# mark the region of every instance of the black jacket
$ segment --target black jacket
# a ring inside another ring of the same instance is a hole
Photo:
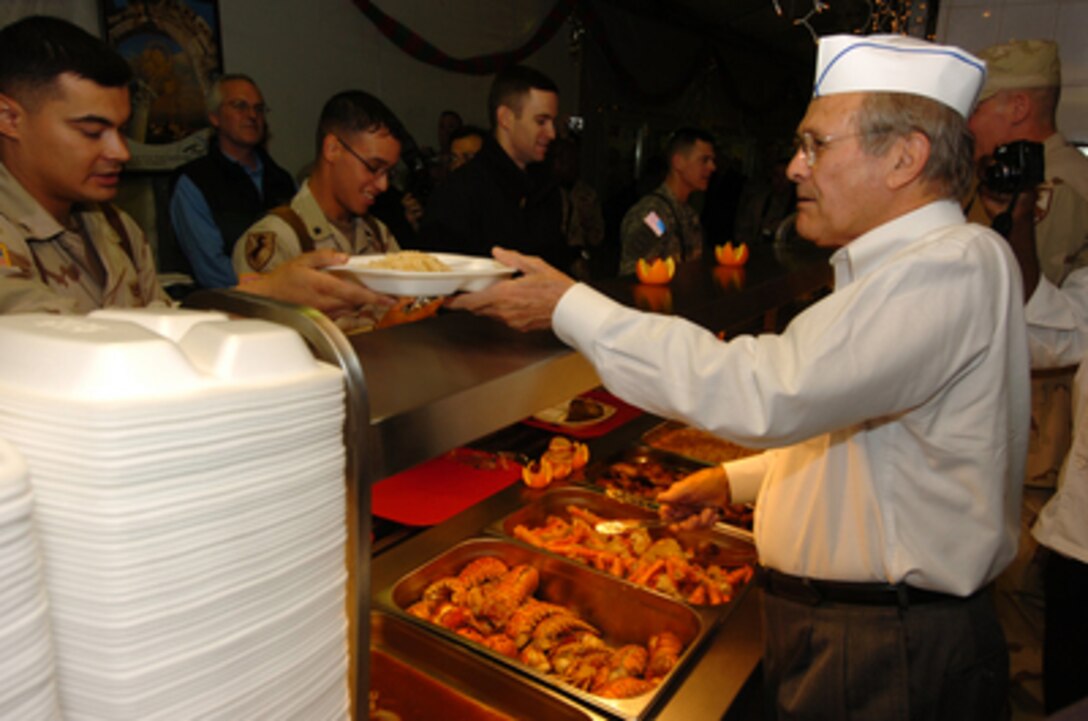
[[[488,137],[478,154],[466,165],[448,176],[433,192],[426,206],[415,247],[426,250],[454,252],[489,257],[495,245],[542,257],[557,267],[565,270],[574,253],[565,244],[561,230],[562,202],[558,186],[543,163],[531,164],[522,172],[492,137]]]
[[[290,202],[296,191],[294,180],[288,172],[274,162],[265,151],[258,149],[263,165],[263,199],[242,167],[221,154],[217,138],[212,137],[207,155],[179,167],[175,176],[187,175],[204,196],[222,236],[226,255],[230,257],[235,241],[270,209]]]

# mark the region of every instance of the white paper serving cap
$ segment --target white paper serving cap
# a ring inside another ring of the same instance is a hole
[[[816,75],[813,91],[813,97],[852,92],[900,92],[928,97],[950,107],[966,118],[970,113],[986,75],[986,66],[983,61],[957,47],[935,44],[913,37],[898,35],[833,35],[820,38],[818,45]]]

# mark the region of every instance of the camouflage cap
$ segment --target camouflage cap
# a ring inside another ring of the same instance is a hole
[[[1055,87],[1061,85],[1060,63],[1057,44],[1047,40],[1019,40],[989,47],[979,52],[978,56],[987,63],[987,77],[979,97],[980,102],[992,96],[999,91],[1011,89]]]

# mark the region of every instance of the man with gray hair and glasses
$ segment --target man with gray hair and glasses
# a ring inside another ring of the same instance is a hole
[[[235,242],[247,228],[268,210],[290,200],[296,189],[292,176],[273,161],[264,148],[269,110],[254,80],[245,74],[226,74],[214,81],[207,95],[207,118],[215,130],[206,155],[177,169],[170,206],[171,223],[179,246],[188,261],[197,285],[206,288],[231,287],[238,282],[229,258]]]
[[[972,176],[971,144],[966,121],[986,73],[984,63],[961,50],[902,36],[840,36],[819,40],[814,96],[798,129],[797,149],[787,169],[798,195],[797,232],[817,245],[834,247],[835,291],[801,313],[779,335],[739,336],[724,344],[710,331],[680,319],[629,309],[537,260],[496,248],[495,256],[524,274],[447,304],[498,318],[518,328],[550,328],[592,362],[609,391],[654,413],[683,420],[743,445],[770,449],[761,454],[699,471],[659,495],[664,515],[685,526],[706,523],[727,503],[756,501],[755,533],[764,598],[763,685],[770,719],[1003,719],[1009,656],[988,588],[1016,553],[1021,486],[1029,428],[1028,351],[1019,270],[1005,240],[988,228],[967,223],[958,202]]]

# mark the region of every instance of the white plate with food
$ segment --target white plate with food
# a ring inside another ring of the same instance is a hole
[[[535,413],[532,417],[537,421],[561,427],[574,429],[593,425],[606,420],[616,413],[617,409],[613,406],[590,398],[580,396]]]
[[[491,258],[439,252],[402,251],[394,253],[352,256],[346,265],[328,266],[328,270],[352,272],[365,285],[376,292],[402,296],[439,296],[450,295],[459,291],[479,291],[514,273],[515,269],[501,264]]]

